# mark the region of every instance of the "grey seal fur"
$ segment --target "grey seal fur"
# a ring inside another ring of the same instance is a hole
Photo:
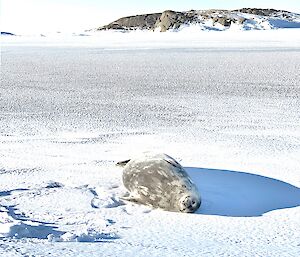
[[[200,207],[201,199],[198,189],[182,166],[173,158],[165,154],[154,154],[146,153],[139,157],[117,163],[117,166],[124,167],[122,179],[125,187],[128,191],[129,195],[122,199],[169,211],[189,213],[195,212]]]

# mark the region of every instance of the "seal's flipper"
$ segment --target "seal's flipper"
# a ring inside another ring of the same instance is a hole
[[[133,202],[134,203],[138,203],[138,199],[137,198],[133,196],[128,193],[126,194],[125,195],[120,197],[119,199],[126,201]]]
[[[116,166],[123,167],[131,160],[129,158],[128,160],[122,161],[116,163]]]

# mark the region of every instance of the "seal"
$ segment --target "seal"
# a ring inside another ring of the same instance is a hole
[[[165,154],[155,154],[147,153],[140,156],[140,157],[119,162],[115,165],[124,167],[122,179],[125,187],[128,191],[128,195],[122,199],[150,206],[154,208],[159,208],[169,211],[189,213],[195,212],[200,207],[201,199],[198,189],[182,166],[173,158]]]

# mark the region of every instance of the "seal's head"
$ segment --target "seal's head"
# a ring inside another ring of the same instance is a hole
[[[194,212],[200,207],[201,201],[200,197],[196,195],[190,194],[186,194],[180,198],[179,203],[179,208],[180,212],[188,213],[192,213]]]

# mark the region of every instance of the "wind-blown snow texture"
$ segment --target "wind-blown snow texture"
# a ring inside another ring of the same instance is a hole
[[[259,32],[248,34],[222,34],[222,40],[214,34],[200,34],[186,44],[184,40],[174,41],[172,36],[162,36],[161,41],[148,41],[145,33],[130,42],[128,34],[120,44],[115,38],[122,38],[121,34],[115,34],[108,41],[91,38],[92,44],[71,44],[22,38],[5,39],[2,49],[0,109],[0,256],[242,256],[299,256],[300,246],[300,157],[300,86],[299,82],[300,56],[299,37],[295,36],[297,29],[290,31],[273,33],[262,36]],[[199,210],[194,214],[173,213],[124,202],[119,198],[126,192],[121,182],[122,170],[114,165],[118,161],[125,160],[138,153],[149,150],[168,153],[182,164],[198,187],[203,201]]]

